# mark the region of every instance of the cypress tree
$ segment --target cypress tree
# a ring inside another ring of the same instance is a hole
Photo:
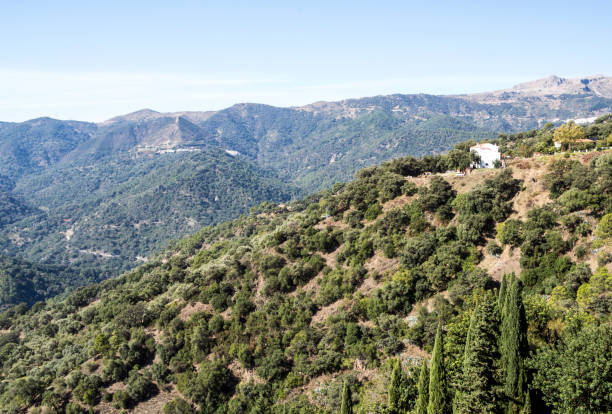
[[[352,401],[350,388],[346,382],[344,382],[343,392],[342,397],[341,411],[339,412],[342,414],[352,414]]]
[[[417,400],[415,406],[415,414],[427,414],[427,409],[429,397],[428,398],[429,376],[429,371],[426,360],[423,360],[423,362],[418,380],[417,389],[418,387],[418,395]]]
[[[443,341],[441,324],[438,325],[434,347],[431,362],[429,388],[429,400],[427,410],[427,414],[446,414],[450,412],[451,407],[448,396],[446,373],[444,362]]]
[[[527,384],[526,375],[524,371],[524,359],[527,353],[526,322],[525,313],[522,298],[522,288],[520,282],[517,278],[513,277],[508,284],[508,288],[504,303],[504,308],[502,313],[501,336],[501,346],[500,346],[503,377],[503,385],[504,392],[509,401],[508,408],[510,412],[518,412],[519,408],[523,406],[526,400],[527,388]]]
[[[388,389],[388,408],[390,413],[394,414],[399,413],[401,394],[402,378],[402,374],[401,365],[399,361],[395,361],[392,372],[391,378]]]
[[[501,282],[500,289],[498,295],[498,301],[499,311],[502,312],[504,307],[505,299],[507,291],[508,275],[504,274]]]
[[[462,376],[454,402],[454,411],[458,413],[496,413],[496,387],[498,382],[496,378],[496,367],[499,356],[497,348],[498,340],[498,330],[499,320],[497,316],[497,308],[494,296],[488,293],[475,309],[470,322],[465,348]]]

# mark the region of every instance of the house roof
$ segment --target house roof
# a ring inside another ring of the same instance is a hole
[[[482,143],[474,146],[470,147],[470,150],[481,150],[494,151],[498,151],[498,146],[494,144],[488,143]]]

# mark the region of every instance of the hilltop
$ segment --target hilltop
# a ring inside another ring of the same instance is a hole
[[[0,315],[1,406],[8,413],[43,406],[80,413],[87,404],[101,412],[118,412],[122,408],[141,412],[183,412],[263,412],[318,413],[339,412],[344,386],[352,390],[352,404],[366,412],[413,408],[418,395],[417,382],[422,361],[432,358],[438,321],[442,327],[448,386],[443,390],[460,405],[473,385],[463,363],[467,334],[477,309],[489,308],[491,317],[506,319],[512,305],[508,298],[503,313],[496,305],[506,290],[526,316],[524,327],[518,327],[527,347],[519,352],[525,367],[533,412],[604,411],[610,407],[610,331],[612,251],[611,209],[612,153],[606,151],[508,159],[508,169],[475,170],[467,174],[445,173],[462,156],[470,157],[467,142],[446,156],[397,159],[358,171],[355,180],[283,205],[264,203],[237,220],[207,227],[154,256],[145,264],[117,278],[77,290],[67,297],[37,304],[30,310],[18,305]],[[488,371],[487,400],[497,413],[509,401],[504,386],[508,380]],[[506,137],[500,144],[507,150],[551,139],[552,131],[546,130]],[[500,322],[491,321],[488,357],[495,364],[501,363],[497,344]],[[572,371],[570,362],[589,367],[588,372]],[[563,394],[564,384],[572,384],[574,394]],[[402,401],[389,397],[399,391]]]

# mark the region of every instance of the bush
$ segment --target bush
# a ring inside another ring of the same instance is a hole
[[[489,241],[486,247],[487,252],[491,255],[496,257],[500,256],[502,252],[502,248],[493,240]]]
[[[107,382],[117,382],[123,380],[126,376],[128,371],[127,368],[120,359],[116,358],[112,358],[105,361],[104,367],[102,373],[103,379]]]
[[[156,381],[156,382],[160,384],[164,384],[168,382],[168,378],[171,373],[165,364],[161,363],[154,363],[151,368],[152,379]]]
[[[66,405],[65,409],[65,413],[68,414],[87,414],[88,412],[87,410],[77,403],[70,402]]]
[[[422,263],[430,257],[434,252],[436,248],[437,242],[435,235],[431,233],[426,233],[420,236],[408,239],[404,248],[402,256],[402,264],[410,268]]]
[[[480,243],[487,234],[491,226],[489,219],[484,214],[473,214],[475,215],[460,216],[458,225],[457,226],[457,235],[459,240],[466,244],[471,244],[476,245]]]
[[[227,401],[233,392],[235,384],[235,379],[222,360],[217,360],[213,361],[204,361],[201,366],[197,374],[191,372],[187,372],[179,374],[177,384],[179,391],[184,395],[200,405],[201,412],[206,413],[214,413],[219,406]]]
[[[578,245],[575,250],[575,254],[578,259],[582,259],[583,258],[587,255],[588,251],[587,247],[583,245]]]
[[[126,409],[129,407],[130,403],[130,398],[127,392],[123,390],[118,390],[113,393],[112,399],[113,405],[113,406],[118,409]]]
[[[345,218],[345,222],[352,228],[360,228],[363,226],[361,222],[364,218],[364,214],[361,211],[357,210],[351,210],[346,214]]]
[[[175,398],[175,399],[166,403],[163,407],[163,414],[192,414],[196,412],[194,408],[188,403],[184,400],[178,397]]]
[[[379,203],[375,203],[369,206],[364,214],[364,218],[369,221],[374,220],[382,213],[382,207]]]
[[[612,238],[612,212],[603,216],[597,226],[596,235],[601,238]]]
[[[451,185],[442,178],[438,176],[435,176],[431,179],[429,188],[422,188],[419,193],[419,201],[423,209],[427,211],[434,212],[438,210],[442,206],[452,201],[456,194]]]
[[[523,241],[523,239],[521,231],[522,227],[522,221],[514,219],[509,219],[504,222],[498,225],[498,232],[497,237],[500,242],[504,245],[509,245],[513,247],[517,247],[521,245]]]
[[[224,321],[223,317],[219,314],[215,314],[210,320],[208,326],[210,332],[214,333],[218,333],[224,330]]]
[[[131,372],[126,383],[126,390],[131,399],[136,403],[143,401],[149,398],[156,393],[157,389],[150,379],[141,374],[136,372]]]

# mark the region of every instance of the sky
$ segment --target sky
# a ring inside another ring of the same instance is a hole
[[[457,94],[508,88],[517,83],[549,76],[579,77],[598,74],[612,75],[612,2],[608,1],[429,1],[218,1],[61,1],[0,0],[0,121],[21,121],[43,116],[96,122],[145,108],[161,111],[218,110],[244,101],[281,106],[298,106],[322,100],[334,100],[395,93]]]

